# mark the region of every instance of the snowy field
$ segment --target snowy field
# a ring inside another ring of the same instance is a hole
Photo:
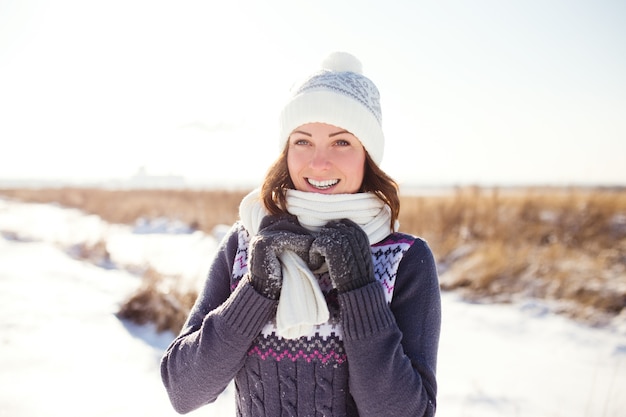
[[[159,358],[174,335],[156,333],[148,326],[139,327],[119,320],[115,315],[120,305],[139,286],[139,279],[125,270],[121,265],[150,265],[164,274],[177,274],[192,282],[202,281],[216,243],[214,238],[168,222],[137,225],[133,227],[107,224],[97,217],[53,205],[25,204],[0,199],[0,417],[25,417],[174,416],[159,376]],[[626,332],[590,329],[554,315],[538,301],[515,305],[480,305],[461,302],[452,294],[443,294],[443,323],[438,372],[439,391],[437,415],[441,417],[497,416],[552,417],[625,417],[626,411]],[[110,264],[98,266],[71,256],[78,243],[92,244],[104,240],[111,255]],[[230,387],[216,403],[189,414],[200,416],[235,416]]]

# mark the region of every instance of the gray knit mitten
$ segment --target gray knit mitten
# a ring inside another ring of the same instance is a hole
[[[262,219],[258,234],[251,239],[250,246],[249,278],[252,285],[257,291],[266,297],[275,300],[279,299],[282,286],[282,267],[278,258],[284,251],[289,250],[294,252],[308,263],[311,244],[314,239],[310,232],[300,225],[296,217],[288,214],[266,216]]]
[[[324,257],[328,266],[330,278],[335,288],[341,293],[360,288],[375,281],[373,269],[371,251],[368,237],[361,227],[352,221],[347,219],[329,222],[321,230],[318,237],[313,242],[310,252],[319,254]]]

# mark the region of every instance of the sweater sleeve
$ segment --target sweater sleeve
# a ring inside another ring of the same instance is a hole
[[[377,283],[340,295],[344,333],[344,341],[350,369],[350,390],[362,417],[388,415],[399,416],[433,416],[436,408],[436,366],[441,320],[441,305],[438,279],[435,262],[431,250],[423,240],[417,239],[405,254],[398,268],[393,298],[390,305],[386,302],[382,287]]]
[[[243,279],[232,293],[230,288],[233,263],[238,249],[238,230],[234,226],[219,246],[204,286],[181,332],[165,351],[161,361],[161,376],[173,407],[178,413],[186,413],[216,400],[243,365],[249,346],[275,311],[276,302],[265,298],[254,290],[247,279]]]

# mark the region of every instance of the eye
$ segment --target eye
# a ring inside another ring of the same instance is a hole
[[[347,140],[343,139],[339,139],[335,141],[335,145],[338,146],[342,147],[346,146],[350,146],[351,143]]]
[[[290,138],[289,142],[291,146],[305,146],[309,144],[310,144],[310,142],[309,138],[300,136],[301,135],[295,135],[291,137]]]

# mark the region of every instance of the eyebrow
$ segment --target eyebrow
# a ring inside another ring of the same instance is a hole
[[[330,136],[328,137],[333,137],[338,135],[346,133],[350,133],[350,132],[346,130],[342,130],[328,135]],[[301,131],[298,130],[291,133],[293,134],[297,133],[302,134],[307,136],[312,137],[312,134],[307,132]]]

